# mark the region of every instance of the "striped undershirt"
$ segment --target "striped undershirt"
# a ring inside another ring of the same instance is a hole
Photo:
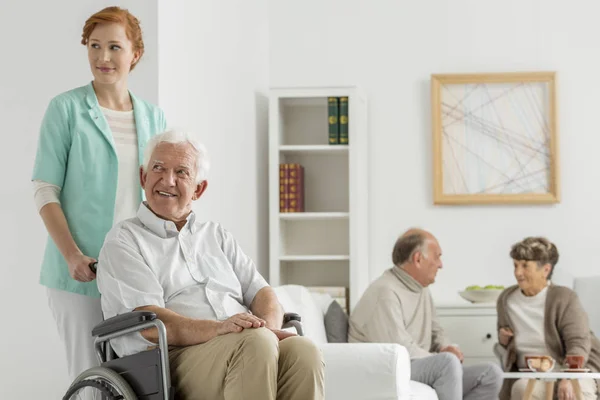
[[[113,136],[119,166],[114,219],[115,223],[135,216],[141,200],[139,193],[139,167],[138,156],[137,135],[134,115],[132,111],[117,111],[100,107],[107,121]]]

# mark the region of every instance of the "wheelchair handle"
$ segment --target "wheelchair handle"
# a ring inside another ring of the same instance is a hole
[[[93,262],[89,264],[89,268],[93,271],[92,272],[96,273],[97,269],[97,266],[98,262]]]

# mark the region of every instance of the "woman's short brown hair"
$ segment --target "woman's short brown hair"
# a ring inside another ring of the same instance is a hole
[[[87,45],[90,35],[98,24],[107,23],[117,23],[122,24],[125,28],[128,39],[132,42],[133,52],[139,52],[139,59],[130,66],[132,71],[141,58],[144,52],[144,46],[140,24],[138,19],[127,10],[115,6],[111,6],[97,12],[88,18],[85,23],[83,29],[81,44]]]
[[[546,264],[551,264],[551,269],[547,279],[551,278],[554,268],[559,259],[559,254],[556,246],[546,238],[542,237],[528,237],[513,245],[510,252],[510,255],[513,260],[536,261],[540,267]]]

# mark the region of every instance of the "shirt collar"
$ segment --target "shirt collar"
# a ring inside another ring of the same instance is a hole
[[[163,238],[175,236],[180,233],[177,228],[174,222],[162,219],[152,212],[146,202],[142,202],[137,212],[137,216],[144,225],[154,233]],[[182,229],[182,231],[188,231],[192,233],[195,233],[195,221],[196,217],[194,212],[192,210],[187,219],[186,223]]]

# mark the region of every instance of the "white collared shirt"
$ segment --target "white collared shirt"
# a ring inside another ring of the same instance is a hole
[[[142,203],[135,218],[126,220],[114,226],[107,236],[100,254],[97,279],[105,319],[145,306],[154,305],[168,309],[188,318],[212,320],[224,320],[235,314],[247,312],[257,292],[268,284],[258,272],[253,262],[240,248],[230,233],[214,222],[197,222],[195,214],[191,213],[184,227],[178,232],[174,223],[159,218]],[[119,356],[136,353],[145,349],[152,344],[138,333],[110,341]]]

